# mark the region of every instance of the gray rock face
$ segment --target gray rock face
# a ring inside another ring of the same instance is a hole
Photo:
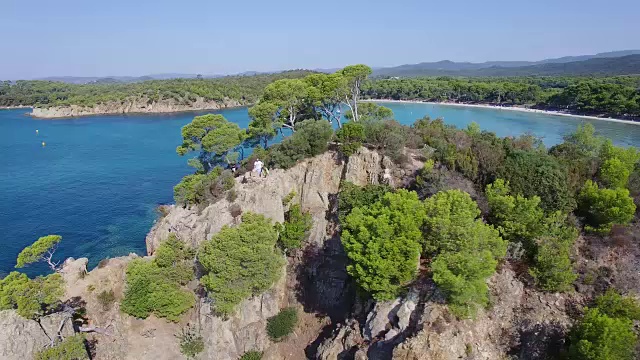
[[[52,338],[56,337],[60,323],[65,320],[61,333],[62,337],[72,336],[74,332],[71,321],[61,314],[54,314],[44,317],[40,320],[40,324],[34,320],[26,319],[20,316],[13,310],[0,311],[0,359],[7,360],[24,360],[33,358],[34,353],[43,349],[50,344]]]
[[[415,289],[411,289],[405,297],[401,298],[397,298],[393,301],[377,302],[374,307],[369,313],[363,331],[364,335],[367,340],[371,340],[384,334],[384,340],[388,342],[407,329],[409,325],[411,314],[415,311],[419,297],[419,292]]]
[[[335,330],[333,336],[324,341],[318,348],[316,359],[319,360],[334,360],[351,359],[358,349],[358,346],[364,342],[360,333],[357,321],[352,320],[346,324],[342,325]]]
[[[76,105],[45,108],[33,108],[30,116],[41,118],[58,118],[105,114],[149,113],[164,113],[199,110],[214,110],[242,106],[242,104],[236,100],[226,99],[222,101],[207,100],[203,98],[198,98],[193,102],[187,105],[180,103],[174,99],[168,99],[149,103],[147,98],[143,97],[141,98],[131,98],[123,102],[114,102],[99,104],[92,107],[80,106]]]

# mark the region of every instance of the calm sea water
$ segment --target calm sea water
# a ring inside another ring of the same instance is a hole
[[[91,267],[103,258],[125,255],[132,251],[143,255],[145,248],[144,238],[157,215],[155,210],[158,204],[172,202],[172,188],[189,170],[185,159],[176,155],[175,148],[181,141],[179,129],[199,113],[186,113],[166,115],[100,116],[58,120],[38,120],[25,116],[26,109],[0,111],[0,277],[13,269],[18,252],[42,235],[62,234],[63,240],[57,252],[58,260],[67,257],[89,257]],[[571,118],[495,110],[463,108],[423,104],[394,104],[384,104],[393,109],[397,119],[406,125],[423,116],[442,117],[448,123],[463,127],[474,120],[484,129],[496,132],[500,136],[532,133],[542,137],[548,146],[560,142],[563,135],[572,131],[582,120]],[[640,126],[590,120],[600,133],[613,139],[618,144],[640,146]],[[249,121],[246,108],[218,112],[245,128]],[[26,271],[33,274],[46,270],[44,266],[33,266]]]

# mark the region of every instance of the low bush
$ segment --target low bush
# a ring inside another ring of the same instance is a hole
[[[296,326],[298,321],[298,314],[296,308],[290,307],[281,310],[278,314],[274,316],[269,318],[267,322],[267,332],[272,341],[278,342],[282,340],[287,336],[292,333]]]
[[[629,189],[621,188],[612,189],[600,188],[595,182],[588,180],[581,191],[578,198],[579,201],[578,214],[584,217],[587,224],[585,227],[586,230],[608,235],[614,225],[627,225],[634,217],[636,209],[633,198],[630,197]]]
[[[0,280],[0,310],[11,309],[16,309],[18,314],[23,317],[30,319],[36,319],[43,315],[54,308],[59,304],[60,299],[64,294],[64,281],[60,274],[52,274],[45,276],[40,276],[30,280],[25,274],[17,272],[12,272],[4,278]]]
[[[634,332],[631,320],[624,318],[617,318],[611,317],[601,312],[598,308],[588,309],[582,320],[571,330],[569,354],[571,359],[580,360],[631,360],[635,358],[634,354],[637,340],[637,336]]]
[[[244,213],[242,217],[242,223],[234,227],[225,226],[208,241],[203,243],[198,254],[198,260],[202,266],[205,273],[200,280],[213,302],[216,312],[225,316],[231,314],[239,303],[250,296],[259,294],[269,288],[281,277],[284,260],[281,253],[275,246],[278,239],[278,235],[270,220],[261,215],[250,213]]]
[[[222,197],[225,192],[232,189],[235,185],[235,181],[232,172],[227,170],[223,171],[221,167],[216,167],[206,174],[193,174],[185,176],[174,188],[174,199],[177,204],[188,206],[201,204],[207,201],[214,201]]]
[[[259,351],[250,351],[246,352],[241,356],[239,360],[261,360],[263,355],[263,353]]]
[[[309,236],[309,232],[313,224],[311,215],[307,212],[302,212],[300,204],[295,204],[285,213],[285,220],[284,224],[280,225],[279,234],[279,244],[284,251],[300,248],[304,242]]]
[[[112,306],[115,301],[115,295],[113,290],[110,290],[106,291],[106,290],[101,292],[97,295],[97,299],[101,306],[104,311],[109,310]]]
[[[328,147],[328,143],[333,135],[333,131],[328,121],[324,120],[306,120],[295,126],[296,130],[291,136],[286,138],[280,143],[272,146],[269,151],[268,163],[270,167],[275,167],[287,169],[295,165],[298,161],[324,153]]]
[[[73,336],[67,337],[62,341],[58,343],[53,347],[49,347],[36,353],[34,356],[34,360],[79,360],[90,359],[86,350],[83,336],[78,334]]]
[[[342,153],[346,156],[350,156],[358,150],[362,145],[365,140],[365,131],[364,127],[361,123],[351,122],[347,122],[343,127],[336,132],[336,137],[340,144],[340,149]]]
[[[180,287],[194,278],[193,263],[194,252],[172,235],[162,243],[156,252],[156,257],[151,261],[144,259],[134,259],[128,266],[126,274],[126,288],[124,297],[121,304],[121,310],[130,315],[140,318],[146,318],[152,313],[159,317],[163,317],[171,321],[178,321],[180,316],[195,304],[194,293]]]
[[[193,359],[199,354],[203,352],[205,345],[204,340],[200,333],[194,326],[188,326],[182,329],[181,333],[176,336],[180,342],[180,350],[183,355],[188,359]]]
[[[383,198],[384,194],[391,191],[390,187],[386,185],[369,185],[361,187],[349,182],[343,182],[340,187],[338,198],[338,214],[340,222],[344,223],[346,216],[350,213],[353,208],[367,206],[379,201]]]

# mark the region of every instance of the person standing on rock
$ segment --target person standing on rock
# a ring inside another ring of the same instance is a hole
[[[263,166],[264,165],[262,161],[258,158],[254,163],[254,171],[257,172],[259,178],[260,176],[261,178]]]

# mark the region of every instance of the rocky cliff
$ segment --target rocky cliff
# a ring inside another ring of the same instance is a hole
[[[66,260],[63,273],[67,284],[66,300],[84,304],[87,324],[106,330],[88,335],[88,340],[94,350],[94,359],[182,359],[176,335],[188,324],[199,327],[206,344],[205,351],[197,359],[237,360],[247,350],[264,350],[263,360],[304,359],[407,359],[500,359],[512,354],[520,359],[542,359],[560,349],[571,322],[570,313],[584,301],[579,294],[566,295],[541,293],[526,285],[526,275],[519,274],[506,262],[490,280],[492,307],[479,312],[476,319],[458,320],[448,312],[443,296],[428,277],[419,278],[404,296],[388,302],[364,301],[358,296],[346,271],[347,260],[341,245],[335,215],[341,180],[361,185],[384,181],[401,185],[423,164],[414,158],[404,167],[398,167],[376,152],[361,149],[346,162],[338,153],[330,152],[301,162],[289,170],[273,170],[268,178],[245,176],[236,178],[234,201],[222,199],[203,208],[170,207],[167,215],[158,220],[147,236],[147,248],[150,256],[170,233],[193,246],[199,245],[226,225],[232,225],[239,221],[228,209],[235,204],[244,212],[257,212],[279,222],[283,221],[285,208],[282,201],[291,191],[296,192],[295,201],[312,214],[313,227],[305,250],[288,258],[288,264],[280,281],[267,292],[242,302],[235,313],[226,320],[216,316],[207,302],[202,300],[176,324],[152,316],[143,320],[120,313],[118,301],[123,297],[126,266],[136,255],[108,260],[86,274],[86,259]],[[19,318],[13,311],[0,312],[0,352],[1,359],[25,359],[46,343],[49,330],[38,328],[36,322]],[[266,333],[267,319],[286,306],[300,308],[300,323],[294,334],[282,343],[271,343]],[[117,301],[106,308],[98,301],[97,294],[104,290],[113,290]],[[465,188],[471,185],[461,181],[448,186]]]
[[[180,102],[174,99],[170,99],[157,101],[150,101],[146,98],[132,99],[128,99],[122,102],[111,102],[98,104],[90,107],[77,105],[33,108],[30,115],[39,118],[58,118],[108,114],[150,113],[165,113],[202,110],[215,110],[241,106],[244,105],[236,100],[226,99],[222,101],[207,100],[201,97],[187,103]]]

